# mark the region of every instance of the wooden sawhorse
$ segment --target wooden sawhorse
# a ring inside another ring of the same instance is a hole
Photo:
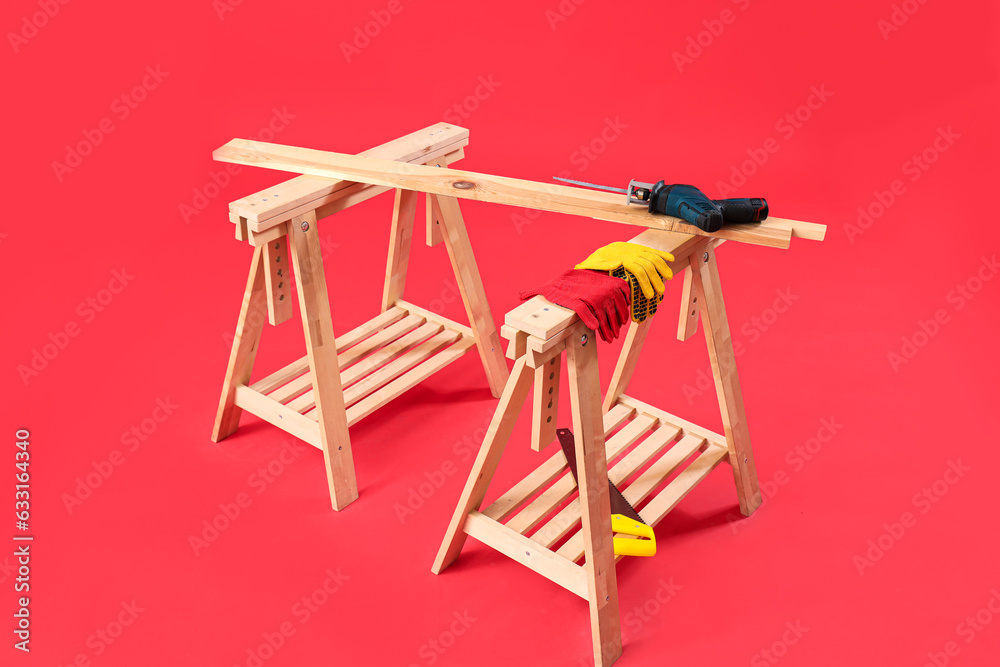
[[[396,188],[388,256],[380,314],[344,335],[334,335],[317,221],[392,188],[322,177],[302,175],[230,204],[230,218],[236,225],[236,237],[255,247],[212,435],[216,443],[236,431],[243,409],[323,450],[333,507],[339,511],[359,497],[348,428],[477,346],[493,396],[499,397],[509,374],[457,199],[427,194],[427,241],[430,246],[444,240],[471,326],[462,325],[403,300],[418,192]],[[445,167],[463,156],[469,130],[440,123],[360,154],[407,164]],[[251,384],[251,374],[265,319],[275,326],[292,317],[290,267],[294,275],[305,338],[306,356]]]
[[[633,237],[633,242],[673,253],[675,275],[686,268],[678,337],[685,341],[696,331],[700,311],[726,433],[718,434],[625,395],[653,318],[629,326],[624,345],[602,405],[598,375],[597,336],[570,310],[536,297],[507,313],[502,333],[510,341],[507,354],[516,362],[431,570],[438,574],[458,558],[468,534],[589,601],[595,665],[609,666],[621,655],[622,647],[608,485],[604,480],[610,477],[649,525],[655,525],[721,462],[731,463],[742,514],[749,515],[760,505],[761,499],[716,261],[716,239],[650,230]],[[533,386],[531,445],[537,451],[554,441],[562,355],[565,351],[578,467],[579,491],[561,449],[484,510],[480,507],[529,390]]]

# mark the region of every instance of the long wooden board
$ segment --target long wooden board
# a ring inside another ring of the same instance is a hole
[[[774,218],[752,225],[732,225],[710,234],[675,217],[650,214],[644,207],[626,205],[621,195],[567,186],[396,161],[358,155],[352,155],[239,139],[234,139],[214,152],[213,157],[220,161],[325,177],[454,197],[570,214],[656,229],[721,238],[760,245],[787,248],[793,235],[814,239],[825,231],[825,226]]]

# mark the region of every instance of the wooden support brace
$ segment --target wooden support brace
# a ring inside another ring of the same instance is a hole
[[[271,325],[277,325],[289,320],[292,314],[290,263],[288,252],[286,235],[264,244],[265,279],[267,292],[268,319]]]
[[[442,222],[438,210],[434,207],[432,197],[428,194],[425,198],[426,202],[426,245],[432,247],[437,245],[443,241],[443,236],[441,224]],[[429,166],[443,168],[447,168],[449,164],[448,156],[442,156],[425,163]]]
[[[265,284],[262,248],[256,248],[252,257],[249,275],[238,319],[230,356],[223,384],[222,393],[211,437],[214,442],[218,442],[232,434],[237,429],[242,409],[236,406],[236,392],[238,387],[249,383],[266,315],[265,294]]]
[[[691,267],[691,261],[698,262],[698,257],[687,262],[687,268],[684,272],[684,279],[680,307],[677,336],[679,340],[686,341],[697,331],[698,323],[698,291],[695,286],[694,274],[698,266]]]
[[[403,297],[411,245],[418,196],[418,192],[396,189],[386,271],[381,308],[383,312],[389,310],[397,301]]]
[[[451,197],[428,195],[432,200],[432,205],[443,222],[444,239],[471,327],[474,332],[478,349],[493,397],[500,397],[509,375],[498,333],[489,306],[458,201]]]
[[[532,424],[531,437],[531,446],[533,450],[540,451],[550,444],[556,437],[560,379],[561,381],[561,354],[556,354],[546,363],[534,369]]]
[[[694,289],[702,296],[700,310],[718,397],[721,409],[730,462],[733,470],[741,512],[748,517],[762,502],[749,434],[741,388],[735,361],[735,356],[720,283],[715,249],[707,245],[700,254],[692,256],[691,261]]]
[[[647,317],[642,323],[631,322],[628,329],[623,347],[618,359],[613,375],[604,399],[603,408],[607,412],[617,402],[619,397],[626,391],[638,364],[638,360],[652,322],[653,317]]]
[[[340,511],[358,497],[346,412],[331,314],[315,212],[294,218],[289,225],[293,263],[309,364],[313,378],[319,379],[314,386],[314,397],[333,508]]]

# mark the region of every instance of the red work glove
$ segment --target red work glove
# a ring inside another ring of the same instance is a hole
[[[627,281],[602,272],[571,269],[538,288],[520,293],[520,299],[525,300],[540,295],[558,305],[573,309],[579,316],[586,326],[598,332],[605,342],[609,342],[617,337],[621,328],[630,318],[630,290]]]

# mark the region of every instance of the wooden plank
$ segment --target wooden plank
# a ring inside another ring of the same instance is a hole
[[[263,231],[268,225],[266,221],[286,220],[292,217],[314,211],[341,192],[358,185],[352,180],[333,179],[320,176],[299,176],[230,203],[230,211],[243,216],[255,227],[255,231]],[[405,162],[420,162],[458,151],[468,144],[469,133],[467,129],[445,123],[437,123],[363,152],[361,155]],[[256,142],[249,142],[249,147],[252,151]]]
[[[474,511],[469,513],[464,526],[465,533],[469,535],[583,598],[588,599],[588,589],[583,568],[558,556],[549,550],[503,525]]]
[[[289,229],[294,271],[308,359],[315,382],[314,389],[319,428],[333,507],[340,511],[358,497],[358,492],[348,428],[327,287],[315,214],[311,213],[292,220]]]
[[[407,272],[417,204],[418,193],[414,191],[397,189],[395,195],[389,247],[381,307],[384,312],[389,309],[403,296]]]
[[[704,440],[695,436],[685,436],[626,487],[622,492],[627,501],[635,507],[655,490],[663,481],[667,477],[695,452],[700,448]],[[578,532],[571,537],[557,550],[558,554],[574,562],[585,556],[585,545],[583,533]],[[645,517],[640,510],[640,516]]]
[[[470,324],[493,397],[500,396],[509,375],[500,341],[458,201],[451,197],[432,197],[434,209],[439,211],[443,222],[443,237]]]
[[[444,168],[437,168],[382,159],[238,139],[234,139],[213,153],[214,160],[385,186],[421,191],[436,195],[484,201],[540,210],[558,212],[633,225],[701,236],[708,236],[761,245],[786,248],[790,245],[791,229],[774,225],[770,220],[750,225],[730,225],[710,234],[677,218],[649,213],[645,207],[629,206],[621,195],[594,190]],[[782,223],[795,228],[795,220]]]
[[[292,435],[318,448],[323,449],[320,427],[317,422],[301,415],[289,408],[257,392],[246,386],[240,386],[236,392],[236,402],[240,407]]]
[[[466,534],[463,528],[470,513],[479,510],[520,411],[526,398],[533,377],[523,358],[516,361],[492,419],[484,440],[475,460],[432,567],[432,572],[438,574],[457,559],[465,542]]]
[[[422,323],[408,333],[389,343],[359,363],[344,371],[342,375],[342,382],[346,388],[361,380],[376,370],[413,347],[444,331],[443,327],[436,323]],[[349,405],[354,394],[345,395],[345,399]],[[460,334],[455,333],[455,338]]]
[[[559,390],[561,375],[561,355],[555,355],[549,362],[535,369],[534,374],[532,409],[531,449],[540,451],[550,444],[556,437],[556,431],[558,424],[558,412]]]
[[[678,340],[685,341],[692,337],[697,330],[699,309],[698,302],[698,292],[694,283],[694,271],[690,266],[684,272],[684,279],[680,305],[677,336]]]
[[[521,507],[529,498],[533,496],[543,487],[568,470],[566,458],[560,449],[531,473],[521,480],[493,502],[483,513],[494,520],[504,521]],[[616,428],[629,419],[636,412],[626,406],[618,405],[603,416],[603,425],[606,438]]]
[[[250,245],[254,247],[263,246],[272,241],[287,235],[287,223],[284,222],[268,228],[262,232],[250,231],[248,240]]]
[[[638,364],[639,357],[652,322],[653,317],[649,317],[641,323],[630,322],[623,346],[618,358],[612,378],[604,398],[603,406],[606,411],[616,403],[620,395],[627,390]]]
[[[690,434],[699,436],[714,445],[726,448],[726,440],[724,436],[699,425],[679,417],[664,410],[660,409],[627,395],[623,394],[619,397],[618,406],[623,406],[658,417],[662,423],[667,424],[681,428],[684,435]]]
[[[235,238],[239,241],[247,241],[249,237],[246,219],[234,213],[229,213],[229,218],[232,223],[234,223],[235,229]]]
[[[468,352],[475,344],[474,340],[463,336],[459,341],[418,365],[350,407],[347,412],[349,425],[352,425],[418,384]]]
[[[361,359],[388,345],[397,339],[424,324],[425,320],[422,316],[411,314],[385,328],[346,350],[338,356],[338,364],[341,369],[342,383],[345,387],[352,381],[347,379],[350,372],[355,380],[360,377],[354,367]],[[440,331],[440,324],[435,332]]]
[[[303,357],[294,361],[251,385],[250,388],[262,394],[267,394],[288,382],[308,370],[308,357]]]
[[[471,327],[452,320],[439,314],[416,305],[402,299],[397,300],[397,307],[406,309],[408,312],[423,316],[430,322],[434,322],[440,324],[450,330],[457,331],[470,338],[474,338],[475,334]]]
[[[577,484],[567,468],[566,474],[543,491],[508,521],[505,525],[518,533],[526,534],[545,519],[556,507],[572,495],[577,488]],[[638,415],[606,443],[606,459],[611,460],[633,444],[656,425],[656,419],[644,415]]]
[[[290,319],[292,313],[290,264],[290,259],[288,254],[286,238],[283,236],[264,245],[265,277],[267,296],[268,317],[270,325],[278,325]]]
[[[628,478],[665,448],[680,431],[676,427],[663,426],[652,433],[614,465],[609,472],[610,481],[620,487]],[[581,521],[581,508],[579,498],[576,498],[535,532],[530,538],[543,546],[549,548],[574,529]]]
[[[267,397],[276,402],[283,404],[304,392],[312,392],[313,376],[311,372],[307,372],[295,378],[267,394]]]
[[[408,308],[398,307],[385,311],[374,318],[362,324],[348,332],[337,337],[336,346],[338,353],[356,344],[384,328],[405,317],[409,313]]]
[[[237,429],[242,410],[235,403],[236,388],[249,383],[266,315],[266,301],[263,259],[263,251],[258,248],[253,252],[248,279],[244,293],[218,407],[211,438],[214,442],[218,442],[232,434]]]
[[[645,506],[639,515],[650,525],[655,525],[660,521],[699,483],[716,467],[726,459],[727,452],[719,448],[711,447],[699,456]]]
[[[598,372],[597,341],[592,331],[582,326],[578,330],[590,332],[585,339],[574,334],[567,339],[567,366],[573,418],[582,520],[582,532],[586,555],[585,569],[587,580],[595,667],[608,667],[621,655],[622,646],[617,584],[609,499],[608,476],[605,441],[601,420],[601,399]]]
[[[547,340],[569,327],[579,319],[575,312],[571,309],[557,305],[540,296],[535,296],[506,313],[504,320],[505,325],[518,329],[540,339]]]
[[[442,221],[440,217],[438,209],[435,208],[431,196],[425,196],[426,212],[426,242],[427,246],[432,247],[437,245],[443,241],[443,232]],[[425,162],[426,165],[440,168],[447,168],[451,162],[446,156]]]
[[[398,377],[403,373],[459,339],[462,335],[452,331],[444,330],[398,356],[390,362],[364,377],[347,388],[344,392],[344,399],[347,406],[352,405],[380,387]],[[395,343],[401,346],[410,342],[406,338],[426,335],[429,329],[441,326],[434,324],[427,324]]]
[[[701,296],[701,315],[728,447],[741,511],[745,516],[749,516],[762,502],[737,368],[734,350],[722,293],[715,248],[708,248],[704,253],[701,260],[692,263],[695,287]]]

